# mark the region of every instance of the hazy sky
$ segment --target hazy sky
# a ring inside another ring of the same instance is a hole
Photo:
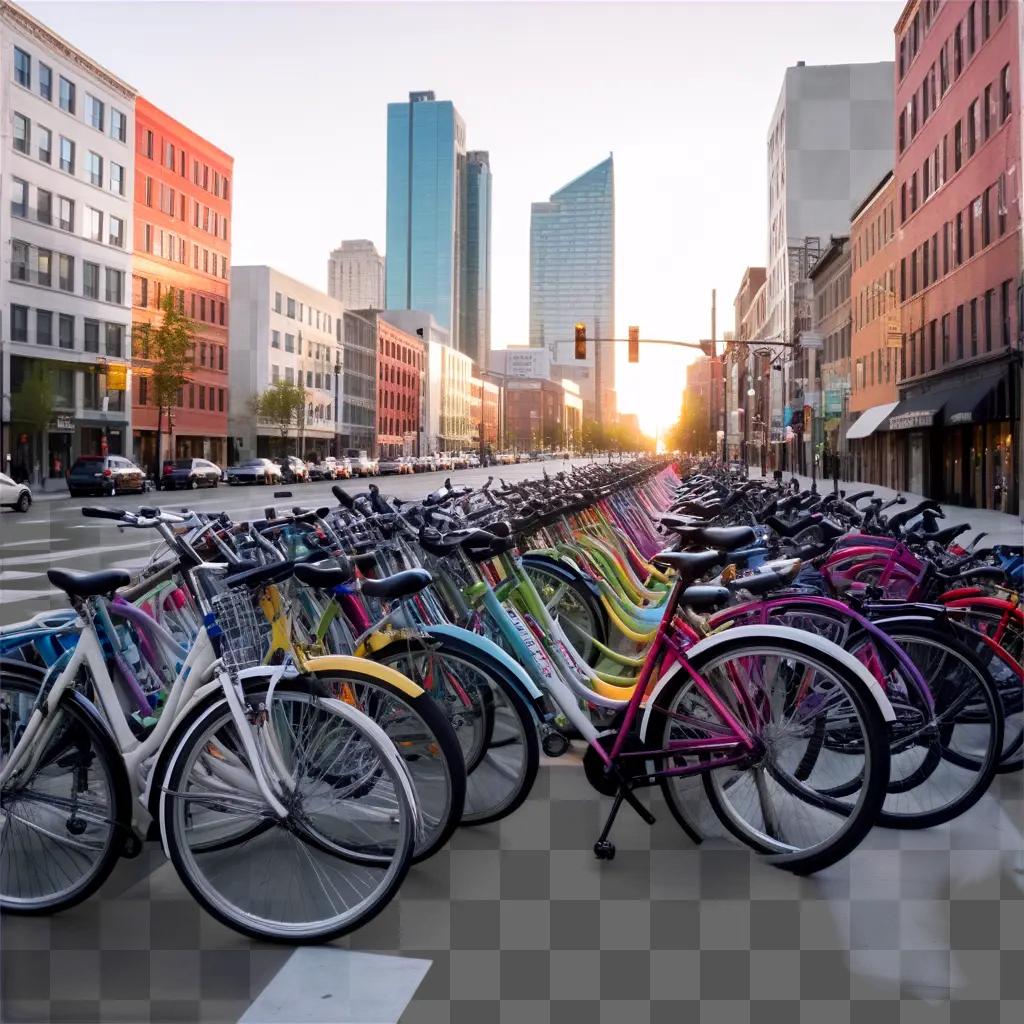
[[[745,266],[764,264],[766,249],[766,132],[787,65],[892,60],[893,30],[902,2],[517,3],[157,2],[26,2],[26,9],[137,88],[141,93],[235,157],[233,262],[268,263],[319,288],[326,288],[326,255],[344,238],[368,237],[384,248],[386,104],[423,89],[454,101],[466,122],[468,147],[489,150],[494,179],[492,335],[496,346],[527,343],[529,207],[613,151],[616,159],[617,334],[636,322],[644,336],[694,339],[710,336],[710,289],[718,288],[718,334],[732,327],[732,302]],[[639,412],[647,429],[667,426],[677,415],[687,353],[660,349],[630,369],[620,351],[620,409]]]

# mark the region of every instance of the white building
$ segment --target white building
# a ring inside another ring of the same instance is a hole
[[[350,309],[381,309],[384,305],[384,284],[385,264],[384,257],[378,253],[372,240],[343,240],[340,247],[331,252],[328,262],[328,294]]]
[[[236,266],[231,269],[231,302],[229,336],[229,431],[238,457],[317,453],[321,455],[335,453],[342,414],[344,357],[343,336],[343,304],[325,294],[268,266]],[[292,422],[284,438],[278,425],[255,414],[254,401],[278,380],[301,386],[306,389],[306,406],[302,422]]]
[[[3,270],[0,274],[2,449],[5,469],[23,467],[63,485],[63,472],[78,454],[130,453],[131,427],[130,339],[135,90],[14,5],[0,1],[0,191],[5,199],[0,207]],[[28,399],[40,390],[35,373],[41,367],[54,400],[48,423],[40,420],[40,403]]]
[[[427,340],[425,344],[425,375],[423,399],[423,411],[424,435],[422,448],[425,453],[450,452],[472,447],[478,430],[478,424],[473,415],[473,398],[472,394],[473,362],[470,356],[446,344]]]

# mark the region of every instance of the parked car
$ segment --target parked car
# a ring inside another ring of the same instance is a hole
[[[400,471],[401,461],[399,456],[387,457],[379,460],[378,465],[378,471],[380,475],[391,474],[398,474]]]
[[[361,477],[366,477],[379,475],[380,470],[378,460],[368,456],[366,452],[361,452],[357,458],[351,460],[354,475]]]
[[[196,489],[201,486],[218,486],[222,476],[222,470],[211,461],[195,458],[184,458],[186,459],[164,460],[159,485],[161,489],[169,490],[180,488]]]
[[[435,468],[439,471],[449,471],[454,468],[453,459],[448,453],[438,453],[435,458]]]
[[[469,468],[468,456],[464,453],[460,452],[452,453],[452,470],[465,469]]]
[[[342,458],[337,461],[338,477],[342,479],[351,479],[353,475],[353,468],[351,460],[348,458]]]
[[[112,495],[127,491],[144,492],[146,488],[145,475],[142,469],[126,458],[121,456],[86,455],[77,457],[68,474],[67,479],[69,494],[74,497],[90,494],[103,494]]]
[[[287,483],[308,482],[310,478],[309,472],[305,462],[296,456],[287,455],[271,460],[282,470],[282,482]]]
[[[516,455],[512,452],[500,452],[497,457],[497,465],[511,465],[516,463]]]
[[[227,481],[229,485],[233,485],[245,483],[267,485],[282,482],[282,470],[269,459],[263,458],[251,458],[242,461],[236,465],[228,468],[227,473]]]
[[[474,453],[468,453],[467,458],[468,468],[480,468],[481,464],[479,456]]]
[[[412,457],[404,456],[399,461],[399,473],[405,475],[414,473],[414,461]]]
[[[416,457],[413,461],[413,471],[416,473],[431,472],[436,468],[433,457],[429,455]]]
[[[0,473],[0,505],[8,507],[23,513],[28,511],[32,502],[32,493],[27,484],[19,484],[5,474]]]

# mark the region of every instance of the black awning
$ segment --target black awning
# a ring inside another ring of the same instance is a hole
[[[943,416],[945,424],[951,426],[983,422],[996,418],[997,395],[996,391],[1003,382],[1008,382],[1010,369],[1010,364],[1003,362],[998,366],[990,368],[983,374],[958,386],[947,398],[944,407]]]
[[[902,400],[888,418],[888,430],[893,431],[909,429],[921,429],[933,426],[937,415],[943,407],[945,399],[949,396],[949,391],[936,389],[925,391],[915,396]]]

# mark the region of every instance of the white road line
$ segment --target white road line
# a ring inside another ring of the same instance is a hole
[[[96,546],[85,548],[75,548],[68,550],[59,549],[44,553],[3,559],[5,566],[52,563],[78,559],[83,557],[100,555],[104,549]],[[155,548],[162,541],[156,540],[149,540],[128,544],[115,544],[115,550],[122,551],[151,548]]]
[[[365,1024],[397,1024],[431,965],[429,960],[356,952],[327,946],[298,948],[239,1020],[239,1024]]]

